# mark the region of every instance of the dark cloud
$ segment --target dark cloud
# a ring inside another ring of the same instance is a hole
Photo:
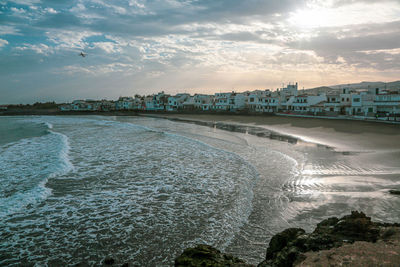
[[[379,71],[394,70],[400,70],[400,54],[394,54],[386,52],[379,52],[369,53],[358,52],[354,53],[343,54],[343,58],[347,64],[357,67],[362,68],[371,68],[375,69]]]
[[[239,42],[247,42],[266,43],[277,43],[277,41],[273,39],[265,39],[261,38],[259,34],[248,32],[235,32],[233,33],[228,33],[214,36],[215,39],[225,40]]]
[[[400,21],[378,24],[356,25],[351,28],[344,31],[348,36],[342,36],[343,32],[322,33],[316,37],[309,39],[288,43],[289,46],[294,49],[314,51],[319,56],[323,57],[326,63],[335,64],[343,64],[338,58],[341,58],[349,65],[360,68],[373,68],[379,70],[396,69],[400,69],[399,54],[391,53],[389,50],[400,49]]]
[[[304,6],[306,1],[302,0],[288,0],[274,1],[252,0],[245,1],[237,0],[225,0],[219,1],[207,0],[205,1],[199,1],[194,4],[204,8],[201,11],[202,14],[207,14],[210,18],[211,21],[215,15],[220,15],[214,18],[217,19],[221,17],[230,19],[234,19],[234,16],[251,16],[255,15],[264,16],[277,13],[285,13],[289,11],[295,10],[297,8]]]
[[[323,34],[309,40],[305,41],[291,43],[290,47],[305,50],[311,50],[315,51],[320,54],[331,53],[335,53],[339,54],[342,52],[349,52],[370,50],[374,50],[391,49],[400,48],[400,28],[399,31],[395,33],[390,33],[376,34],[363,36],[340,38],[333,34]]]

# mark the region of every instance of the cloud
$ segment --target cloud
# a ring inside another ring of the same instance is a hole
[[[111,42],[92,42],[93,48],[99,48],[103,50],[107,53],[114,53],[121,52],[122,50],[119,46],[118,44]]]
[[[29,5],[27,6],[35,4],[42,2],[39,0],[11,0],[9,1],[20,5]]]
[[[89,44],[84,39],[94,36],[98,36],[102,34],[98,32],[86,31],[63,30],[58,30],[52,29],[48,31],[47,30],[46,35],[47,39],[55,45],[59,49],[66,49],[70,50],[73,49],[77,49],[81,50],[86,48]]]
[[[48,55],[54,53],[54,49],[45,44],[40,44],[36,45],[30,44],[24,44],[23,46],[19,46],[15,47],[15,50],[20,51],[31,50],[37,53],[37,54]]]
[[[58,12],[54,9],[50,7],[51,8],[47,8],[43,9],[46,10],[44,11],[50,14],[56,14],[60,12]]]
[[[18,30],[15,26],[5,25],[0,25],[0,35],[19,35],[21,34],[19,30],[19,28]]]
[[[129,74],[139,69],[133,64],[127,64],[115,62],[114,63],[95,65],[84,66],[78,65],[72,65],[66,66],[59,70],[54,71],[54,73],[59,74],[78,75],[85,74],[89,74],[95,76],[117,73]]]
[[[8,44],[10,43],[6,40],[2,39],[0,39],[0,48],[1,48],[7,45]]]
[[[319,53],[324,54],[334,53],[349,52],[371,50],[391,49],[400,48],[400,29],[396,34],[390,33],[376,34],[364,36],[351,37],[339,38],[332,34],[320,35],[307,41],[303,41],[297,42],[292,44],[292,47],[298,48],[304,50],[313,50]]]
[[[233,88],[248,89],[252,86],[263,87],[278,85],[283,81],[300,78],[312,85],[338,79],[356,79],[357,75],[368,77],[391,78],[398,74],[400,34],[399,1],[288,0],[276,1],[252,0],[245,1],[239,0],[112,0],[14,0],[5,2],[0,19],[0,57],[0,76],[18,75],[19,84],[6,81],[7,86],[15,88],[24,84],[33,93],[40,93],[40,88],[51,88],[50,81],[55,82],[62,88],[66,89],[67,80],[74,80],[73,92],[79,95],[89,91],[94,94],[98,88],[104,88],[112,81],[126,88],[138,86],[147,90],[187,86],[193,88]],[[36,80],[37,84],[25,82],[34,74],[46,75],[46,79]],[[78,56],[79,51],[86,51],[89,55],[84,59]]]
[[[17,15],[21,15],[26,13],[26,10],[22,8],[18,8],[12,7],[10,9],[13,13]]]
[[[305,51],[312,51],[319,57],[323,58],[324,63],[339,65],[344,68],[359,69],[367,69],[379,71],[388,70],[400,70],[399,58],[400,46],[400,21],[393,22],[358,25],[351,25],[345,28],[331,28],[313,37],[302,39],[287,43],[287,45],[293,49],[297,49]]]

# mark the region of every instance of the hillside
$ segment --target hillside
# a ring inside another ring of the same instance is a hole
[[[400,91],[400,81],[388,82],[389,83],[379,82],[370,82],[362,81],[364,82],[349,84],[344,84],[327,86],[315,87],[317,88],[304,89],[305,93],[312,94],[316,94],[324,92],[328,94],[338,92],[340,89],[345,88],[350,88],[355,90],[359,90],[371,88],[379,88],[391,90],[395,90]]]

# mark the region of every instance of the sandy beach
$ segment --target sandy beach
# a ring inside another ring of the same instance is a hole
[[[337,151],[391,151],[400,149],[400,125],[348,120],[337,120],[306,118],[292,117],[270,116],[213,115],[175,114],[162,114],[160,117],[213,122],[223,122],[235,124],[256,126],[298,138],[304,141],[314,143],[326,145],[332,147]]]

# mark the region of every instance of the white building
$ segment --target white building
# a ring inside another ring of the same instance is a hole
[[[375,99],[374,104],[376,107],[376,113],[383,115],[389,116],[392,115],[400,115],[400,94],[396,92],[386,92],[388,93],[384,93],[376,95]]]
[[[295,84],[291,84],[287,85],[287,87],[282,88],[279,90],[280,94],[280,95],[287,96],[297,96],[298,94],[298,83],[296,82]]]
[[[190,95],[185,93],[181,93],[183,94],[178,94],[174,96],[169,96],[167,101],[166,110],[169,111],[173,111],[182,110],[184,105],[183,105],[186,100],[190,98]]]
[[[247,97],[245,93],[233,93],[230,98],[229,101],[229,109],[232,111],[237,111],[244,110],[246,106]]]
[[[229,101],[233,92],[231,93],[216,93],[215,96],[215,102],[214,109],[217,111],[227,111],[230,109],[230,105]]]
[[[156,107],[155,99],[154,101],[154,96],[147,96],[144,98],[143,109],[148,111],[152,111],[156,110],[155,105]]]
[[[166,110],[166,108],[168,104],[168,99],[170,95],[165,94],[164,91],[161,92],[155,95],[147,96],[145,97],[143,102],[142,105],[144,110],[151,111],[159,111]]]
[[[312,106],[316,107],[318,103],[319,104],[326,101],[327,100],[326,95],[325,93],[322,93],[318,95],[299,95],[294,97],[294,101],[291,104],[291,110],[292,110],[297,113],[300,113],[315,112],[315,110],[311,111],[310,108]],[[322,106],[318,106],[319,109]]]
[[[195,109],[199,110],[203,110],[206,111],[211,110],[214,103],[214,96],[212,95],[197,94],[193,96],[194,101],[194,105]]]
[[[274,112],[278,112],[280,107],[280,99],[279,95],[275,92],[274,92],[270,94],[272,95],[266,96],[266,97],[262,99],[261,107],[262,107],[263,112],[270,112],[270,113]]]
[[[91,103],[87,103],[86,101],[82,100],[74,100],[71,105],[71,110],[80,111],[88,111],[92,110],[93,106]]]
[[[328,94],[326,97],[326,101],[323,106],[324,106],[323,112],[324,110],[325,114],[332,116],[339,115],[339,114],[344,113],[344,109],[342,113],[341,106],[340,95],[341,94]]]
[[[340,99],[341,113],[350,114],[351,112],[351,97],[352,93],[349,88],[342,88],[340,92]]]
[[[119,97],[119,99],[115,102],[115,106],[116,110],[130,110],[134,109],[134,104],[135,102],[133,98],[131,97]]]
[[[247,107],[250,111],[261,112],[265,112],[265,98],[271,94],[271,90],[265,89],[267,90],[257,90],[249,92],[245,92],[244,94],[247,95],[247,101],[246,103]]]

